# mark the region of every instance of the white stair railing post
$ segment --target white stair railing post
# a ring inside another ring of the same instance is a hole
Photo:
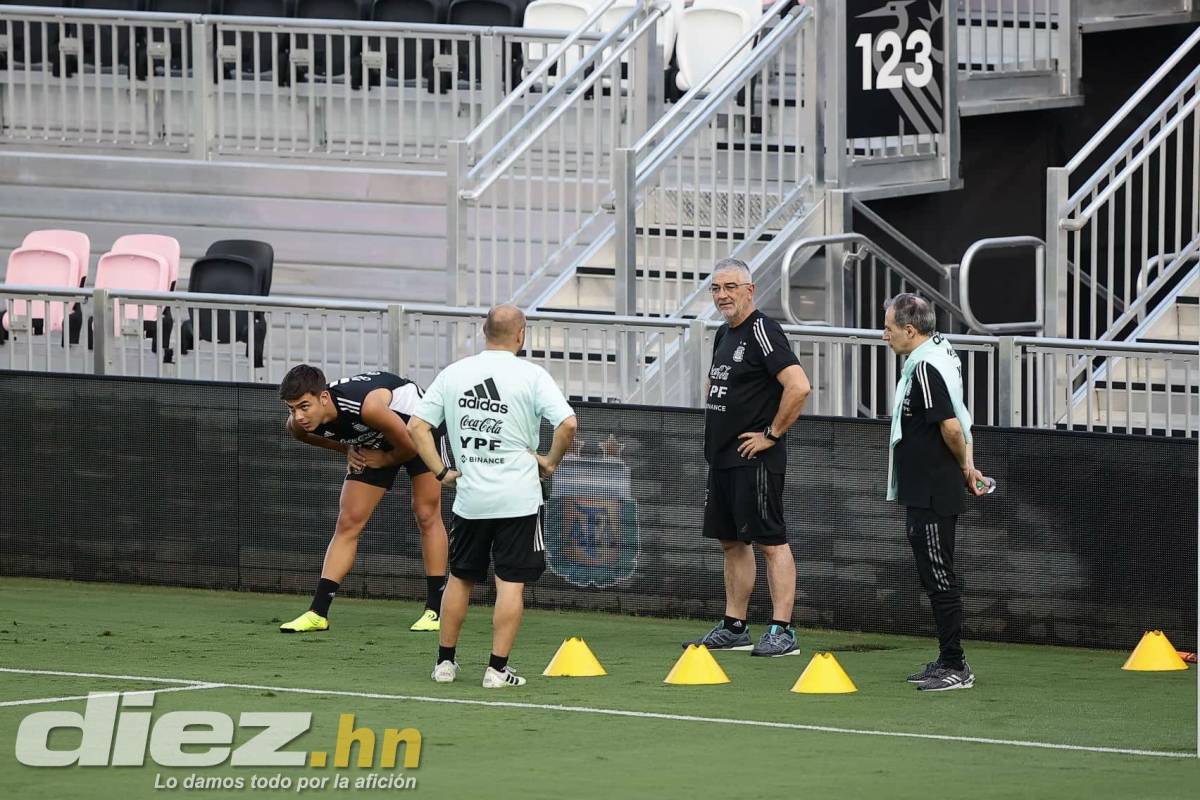
[[[1060,217],[1064,213],[1069,197],[1069,168],[1056,167],[1047,169],[1046,224],[1046,245],[1045,294],[1039,301],[1043,304],[1045,325],[1044,334],[1050,337],[1065,338],[1067,334],[1067,311],[1068,271],[1068,234],[1060,224]]]
[[[404,376],[409,374],[409,368],[407,348],[407,333],[406,326],[407,322],[404,307],[399,304],[389,304],[387,314],[389,353],[389,369],[395,374]]]
[[[629,143],[635,142],[662,116],[663,73],[662,50],[657,40],[657,26],[660,20],[655,19],[634,46],[630,66],[630,81],[629,90],[634,98],[632,128]],[[642,0],[642,13],[646,14],[654,5],[654,0]]]
[[[98,288],[93,290],[92,305],[92,312],[93,373],[97,375],[104,375],[109,374],[109,338],[112,323],[110,319],[111,310],[109,293],[106,289]]]
[[[466,277],[464,273],[467,245],[465,226],[467,201],[461,195],[468,167],[468,145],[463,139],[447,142],[447,229],[446,233],[447,257],[447,304],[453,306],[462,306],[468,304],[465,294]]]
[[[198,160],[207,160],[210,155],[210,147],[213,140],[215,128],[213,117],[213,78],[210,57],[212,50],[210,32],[213,30],[207,20],[194,22],[191,26],[191,51],[193,67],[192,95],[193,109],[191,152],[192,157]]]

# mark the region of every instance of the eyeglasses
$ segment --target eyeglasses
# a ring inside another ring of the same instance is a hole
[[[710,287],[710,292],[714,295],[718,294],[723,291],[727,293],[732,293],[740,287],[753,285],[747,282],[748,283],[738,283],[712,284]]]

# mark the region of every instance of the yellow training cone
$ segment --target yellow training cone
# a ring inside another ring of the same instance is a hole
[[[1155,630],[1146,632],[1123,666],[1122,670],[1135,671],[1171,671],[1186,670],[1187,666],[1162,631]]]
[[[730,679],[709,651],[705,645],[689,645],[664,680],[664,683],[679,685],[704,685],[729,683]]]
[[[815,654],[803,672],[792,687],[791,691],[797,693],[824,694],[857,693],[857,688],[831,652],[823,652]]]
[[[543,672],[543,676],[560,677],[590,677],[607,675],[606,671],[582,638],[572,637],[565,640],[559,648]]]

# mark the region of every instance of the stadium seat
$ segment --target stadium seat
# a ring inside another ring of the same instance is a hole
[[[161,13],[197,15],[215,14],[219,9],[219,0],[148,0],[146,11]],[[166,33],[170,49],[169,67],[170,74],[178,76],[191,69],[193,56],[190,51],[190,42],[186,66],[183,59],[184,49],[181,33],[176,30],[171,30]]]
[[[80,23],[78,27],[82,44],[82,61],[85,66],[90,66],[104,72],[119,72],[121,68],[130,69],[132,57],[137,54],[136,78],[142,79],[147,76],[144,58],[145,28],[131,28],[125,25],[97,25]],[[73,0],[75,8],[93,10],[139,12],[143,10],[143,0]]]
[[[252,240],[220,240],[211,244],[206,251],[206,256],[235,256],[248,260],[254,268],[258,281],[258,294],[265,296],[270,294],[273,275],[273,248],[269,243]]]
[[[592,3],[587,0],[534,0],[525,8],[523,20],[524,27],[536,30],[573,31],[586,20],[593,8]],[[553,49],[554,45],[530,43],[527,48],[531,60],[540,61],[546,58]],[[565,62],[565,72],[569,72],[580,60],[578,53],[568,53]]]
[[[32,231],[24,237],[21,248],[37,248],[50,251],[65,251],[74,257],[77,268],[77,278],[73,285],[83,287],[88,275],[90,259],[90,241],[87,234],[75,231],[55,229]]]
[[[371,8],[370,19],[374,21],[407,22],[433,24],[445,24],[447,18],[448,6],[447,0],[374,0]]]
[[[663,50],[662,62],[665,68],[670,62],[674,54],[680,18],[684,10],[684,0],[670,0],[670,7],[657,24],[656,38]],[[637,6],[636,0],[617,0],[600,18],[600,31],[610,31]]]
[[[447,24],[497,27],[521,27],[528,0],[450,0],[447,13]],[[477,49],[476,56],[476,72],[474,76],[469,75],[469,54],[463,50],[459,52],[458,81],[477,82],[481,79],[481,57]],[[514,87],[520,82],[523,59],[520,45],[514,45],[509,55],[509,86]]]
[[[313,35],[311,49],[311,66],[297,67],[297,80],[307,80],[309,75],[321,78],[343,76],[347,68],[347,48],[349,52],[349,62],[353,73],[358,73],[361,61],[362,37],[356,36],[352,37]],[[297,18],[320,20],[339,20],[358,21],[362,19],[362,11],[357,0],[297,0],[296,13]],[[296,35],[295,45],[296,51],[309,49],[309,35]],[[360,81],[361,75],[356,74],[351,76],[356,87]],[[347,47],[346,37],[350,41]]]
[[[136,250],[129,249],[119,252],[114,249],[101,256],[97,264],[95,287],[118,290],[168,291],[170,278],[170,267],[167,257],[157,252],[142,249]],[[121,336],[123,320],[144,320],[144,334],[156,339],[157,326],[149,325],[158,320],[158,307],[154,305],[142,305],[140,313],[137,305],[114,303],[114,335]],[[168,239],[168,237],[153,237],[157,239]]]
[[[87,234],[75,231],[52,229],[31,232],[23,238],[22,248],[38,248],[48,251],[68,252],[74,256],[77,268],[74,286],[83,287],[87,280],[90,261],[90,241]],[[73,303],[68,318],[68,330],[71,343],[77,343],[82,326],[82,310],[79,303]]]
[[[189,292],[221,294],[261,295],[262,271],[250,257],[231,255],[205,256],[193,262],[188,287]],[[181,349],[184,356],[194,347],[197,340],[227,343],[231,342],[231,311],[216,311],[216,331],[213,324],[214,311],[210,309],[189,309],[189,319],[183,322],[181,329]],[[263,366],[263,351],[267,328],[264,316],[257,312],[253,315],[255,342],[254,367]],[[234,312],[233,340],[246,343],[249,350],[249,321],[247,312]]]
[[[404,82],[418,81],[418,59],[420,63],[420,80],[431,87],[433,78],[433,62],[436,52],[434,44],[427,39],[411,38],[403,39],[403,71],[400,55],[401,40],[390,38],[385,40],[386,76],[394,81],[399,81],[403,72]],[[448,0],[374,0],[369,14],[371,21],[386,22],[403,22],[429,24],[446,24],[448,9]]]
[[[58,74],[57,57],[61,26],[57,25],[47,25],[43,34],[43,25],[39,23],[14,24],[11,31],[7,30],[8,23],[0,20],[0,37],[9,36],[9,45],[8,52],[0,55],[0,69],[23,69],[27,59],[32,70],[41,69],[44,61],[49,61],[54,74]],[[73,0],[0,0],[0,6],[9,5],[70,8]],[[12,66],[8,66],[8,59],[11,55]],[[43,50],[43,35],[45,36],[45,50]]]
[[[276,79],[281,85],[285,83],[288,70],[287,57],[289,43],[287,35],[279,35],[273,39],[269,34],[254,35],[243,31],[240,37],[241,77],[259,77],[273,72],[273,56],[277,70]],[[290,16],[287,0],[220,0],[220,13],[225,15],[282,18]],[[239,37],[236,31],[224,30],[220,46],[237,47]],[[236,63],[225,64],[218,74],[227,79],[232,79],[238,70]],[[258,71],[254,68],[256,51],[258,56]]]
[[[679,69],[677,85],[680,90],[686,91],[704,79],[708,73],[758,21],[762,14],[760,0],[697,0],[690,8],[685,8],[681,14],[676,47],[676,56]],[[748,44],[722,71],[714,85],[719,85],[728,80],[753,49]]]
[[[9,256],[5,278],[5,285],[16,286],[50,286],[66,288],[77,288],[79,277],[78,256],[69,249],[34,247],[23,245]],[[12,316],[20,318],[29,317],[33,334],[43,334],[47,316],[46,303],[40,301],[27,303],[21,300],[13,300],[12,305]],[[62,331],[65,314],[66,302],[49,303],[49,331]],[[0,329],[7,333],[12,327],[12,322],[5,311],[0,316]]]

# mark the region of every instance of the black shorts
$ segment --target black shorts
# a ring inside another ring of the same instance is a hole
[[[418,455],[400,465],[382,468],[366,468],[360,472],[347,472],[345,480],[361,482],[387,490],[392,488],[396,477],[402,468],[407,471],[410,479],[424,473],[431,471],[425,464],[421,457]],[[444,425],[434,432],[436,444],[444,462],[449,463],[443,435],[445,430]]]
[[[486,580],[489,562],[494,564],[495,575],[502,580],[515,583],[531,583],[540,578],[546,568],[541,515],[540,511],[527,517],[507,518],[467,519],[454,514],[449,545],[449,570],[452,575],[461,579],[478,582]]]
[[[398,474],[401,469],[406,470],[410,478],[430,471],[419,455],[398,466],[379,468],[365,468],[360,472],[348,471],[344,480],[361,482],[385,489],[391,489]]]
[[[767,470],[764,464],[756,467],[743,467],[724,469],[710,469],[706,494],[703,527],[703,536],[707,538],[753,542],[765,545],[779,545],[787,543],[782,499],[784,475]]]

